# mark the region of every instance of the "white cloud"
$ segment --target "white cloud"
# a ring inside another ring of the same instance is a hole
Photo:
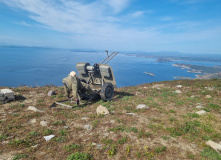
[[[108,4],[110,7],[111,5],[111,7],[115,13],[118,13],[125,9],[127,7],[128,7],[129,4],[131,0],[102,0],[102,2]]]
[[[174,23],[172,17],[164,17],[160,19],[163,20],[168,24],[158,25],[140,26],[137,28],[130,26],[124,26],[122,22],[124,18],[128,15],[133,18],[145,17],[147,13],[153,13],[153,11],[136,11],[129,15],[127,12],[120,17],[116,15],[129,7],[131,0],[96,0],[90,3],[83,3],[86,1],[63,0],[55,1],[57,2],[50,0],[46,1],[42,0],[5,0],[3,3],[15,8],[27,11],[29,17],[48,29],[66,33],[68,33],[68,39],[64,40],[66,46],[70,43],[69,47],[86,48],[84,47],[104,49],[110,48],[122,50],[143,50],[147,51],[154,50],[167,50],[175,50],[172,48],[177,48],[180,52],[184,48],[180,44],[190,43],[194,44],[196,41],[201,42],[210,39],[220,39],[221,31],[220,27],[210,27],[210,29],[198,29],[205,25],[204,24],[190,21]],[[191,51],[192,45],[186,46],[185,49]],[[24,21],[18,23],[25,25],[29,25]],[[32,42],[35,42],[34,38]]]

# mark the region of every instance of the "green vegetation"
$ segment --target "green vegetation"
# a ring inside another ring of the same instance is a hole
[[[89,154],[87,153],[77,152],[68,156],[67,160],[91,160],[92,158],[93,157]]]
[[[0,112],[0,134],[1,152],[6,153],[15,159],[118,159],[122,160],[133,159],[168,159],[168,157],[175,159],[195,159],[210,160],[221,159],[219,154],[211,148],[206,145],[206,141],[211,140],[217,143],[221,142],[221,119],[219,118],[221,113],[221,80],[217,79],[211,80],[180,80],[152,83],[135,86],[119,88],[115,88],[114,98],[110,101],[106,102],[102,100],[94,100],[86,106],[75,107],[73,103],[68,102],[69,105],[73,105],[73,109],[67,109],[58,105],[54,108],[48,108],[55,101],[61,101],[65,99],[63,87],[49,86],[29,88],[30,87],[19,87],[17,91],[19,91],[20,99],[25,96],[26,100],[21,101],[12,101],[6,104],[1,105]],[[107,115],[97,115],[96,110],[99,105],[106,107],[111,113]],[[44,111],[43,113],[26,110],[28,106],[33,106],[40,110]],[[137,104],[146,104],[150,109],[136,109]],[[56,96],[47,96],[48,90],[55,90]],[[48,136],[55,135],[55,137],[46,142],[43,136]],[[49,122],[46,128],[39,123],[43,120]],[[203,109],[207,113],[203,115],[199,115],[195,113]],[[83,126],[91,125],[92,129],[88,130]],[[182,93],[174,93],[179,89]],[[208,94],[213,98],[205,98]],[[195,108],[200,104],[203,108]],[[178,89],[177,85],[183,85]],[[83,99],[81,103],[86,102]],[[186,146],[184,148],[179,146]]]
[[[16,154],[13,158],[12,160],[16,160],[24,158],[27,158],[29,156],[26,154]]]

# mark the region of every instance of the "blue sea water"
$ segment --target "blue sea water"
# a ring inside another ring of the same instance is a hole
[[[72,70],[76,71],[76,63],[81,62],[88,62],[92,65],[95,63],[99,63],[103,61],[107,56],[105,52],[95,51],[86,52],[80,51],[76,51],[60,49],[39,48],[31,47],[0,47],[0,86],[15,87],[23,85],[32,86],[32,87],[39,86],[49,85],[50,84],[58,86],[62,86],[62,79],[68,75]],[[197,62],[184,62],[180,61],[176,62],[160,63],[154,61],[157,59],[150,58],[138,57],[134,55],[130,55],[120,53],[115,57],[108,63],[113,69],[115,77],[117,83],[117,87],[129,86],[133,86],[145,83],[157,82],[159,81],[174,80],[174,77],[190,77],[195,78],[195,73],[189,73],[186,69],[182,69],[172,66],[173,63],[179,63],[200,64]],[[208,66],[216,65],[216,63],[200,63],[201,64]],[[144,73],[147,72],[155,74],[155,76],[151,76]]]

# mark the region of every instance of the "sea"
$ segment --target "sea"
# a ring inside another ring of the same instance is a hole
[[[0,47],[0,87],[11,87],[26,86],[35,87],[49,85],[62,86],[62,79],[68,75],[72,71],[77,71],[76,67],[76,63],[81,62],[86,62],[92,65],[95,63],[100,63],[107,57],[107,53],[104,51],[99,51],[89,50],[89,51],[65,49],[44,48],[36,47],[20,47],[9,46],[5,47]],[[162,63],[156,62],[156,58],[145,58],[145,56],[137,56],[137,53],[135,51],[133,54],[125,52],[117,55],[111,60],[108,63],[112,68],[116,79],[117,87],[134,86],[146,83],[175,80],[174,76],[175,77],[187,77],[196,78],[196,73],[187,72],[188,70],[172,66],[172,64],[177,63],[182,63],[202,65],[208,66],[221,65],[217,63],[207,62],[199,62],[177,61]],[[144,72],[153,73],[155,77],[144,73]]]

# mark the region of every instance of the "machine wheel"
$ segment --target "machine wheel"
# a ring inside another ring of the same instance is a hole
[[[113,84],[108,82],[109,83],[104,83],[104,85],[102,86],[100,95],[102,100],[106,101],[110,101],[112,99],[114,92],[114,88]]]

